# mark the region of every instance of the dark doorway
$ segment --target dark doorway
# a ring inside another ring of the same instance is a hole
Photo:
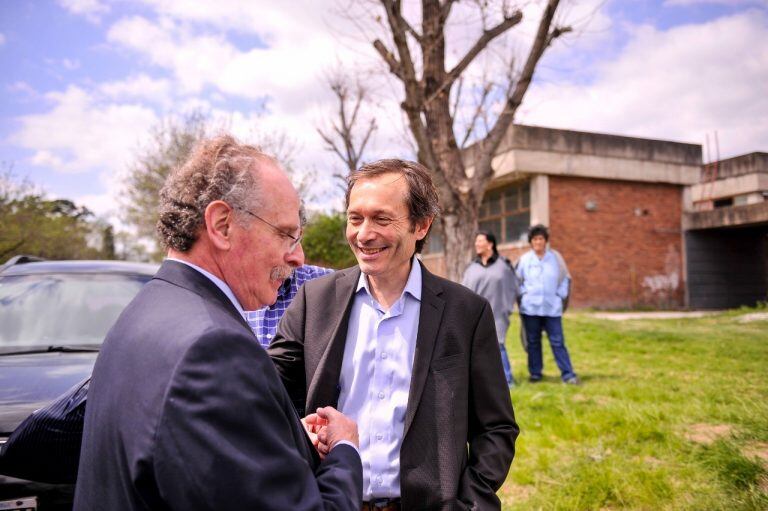
[[[686,231],[685,236],[687,263],[687,276],[688,304],[691,308],[714,309],[734,308],[744,305],[751,306],[768,299],[768,224],[755,227],[739,228],[718,228]]]

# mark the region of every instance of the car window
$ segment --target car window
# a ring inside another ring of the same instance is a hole
[[[56,345],[99,345],[125,306],[130,302],[150,276],[103,274],[48,274],[44,275],[24,275],[0,277],[0,348],[13,347],[34,347]]]

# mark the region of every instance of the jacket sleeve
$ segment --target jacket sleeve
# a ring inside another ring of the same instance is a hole
[[[504,375],[490,307],[486,301],[473,335],[471,350],[468,445],[469,449],[468,463],[461,477],[459,495],[459,500],[471,509],[500,509],[500,503],[496,493],[506,479],[515,451],[515,441],[519,433],[513,410],[508,387]]]
[[[305,286],[302,286],[280,321],[276,334],[267,351],[292,401],[300,416],[305,416],[306,396],[306,380],[304,358],[304,343],[306,295]]]
[[[0,449],[0,473],[20,478],[49,483],[63,483],[74,484],[77,476],[84,422],[86,399],[90,381],[89,377],[71,388],[48,405],[34,412],[15,429],[7,441]]]
[[[253,339],[230,331],[213,330],[193,345],[178,365],[167,393],[155,437],[157,455],[153,465],[159,492],[174,510],[287,509],[305,510],[334,509],[359,510],[361,506],[362,484],[362,465],[355,449],[347,445],[336,446],[320,465],[311,455],[311,445],[267,355]]]

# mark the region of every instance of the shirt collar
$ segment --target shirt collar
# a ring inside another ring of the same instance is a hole
[[[422,288],[422,274],[420,261],[415,256],[411,260],[411,269],[401,297],[407,293],[417,300],[421,302]],[[372,297],[367,279],[365,273],[361,272],[355,292],[357,294],[362,288]]]
[[[166,258],[166,260],[178,262],[186,265],[194,269],[206,277],[216,285],[231,301],[239,313],[245,317],[244,309],[243,308],[229,286],[225,282],[206,270],[196,265],[184,260],[173,258]]]
[[[487,267],[491,265],[497,260],[499,256],[498,253],[494,252],[489,258],[486,264],[483,264],[481,256],[477,256],[474,261],[475,262],[476,262],[482,266]]]

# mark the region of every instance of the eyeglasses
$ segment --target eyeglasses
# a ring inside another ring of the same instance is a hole
[[[267,225],[273,229],[281,235],[284,236],[292,241],[288,248],[288,252],[291,253],[298,247],[302,240],[303,235],[303,231],[301,228],[297,237],[279,228],[273,224],[265,220],[259,216],[243,208],[237,208],[246,213],[257,219]]]

